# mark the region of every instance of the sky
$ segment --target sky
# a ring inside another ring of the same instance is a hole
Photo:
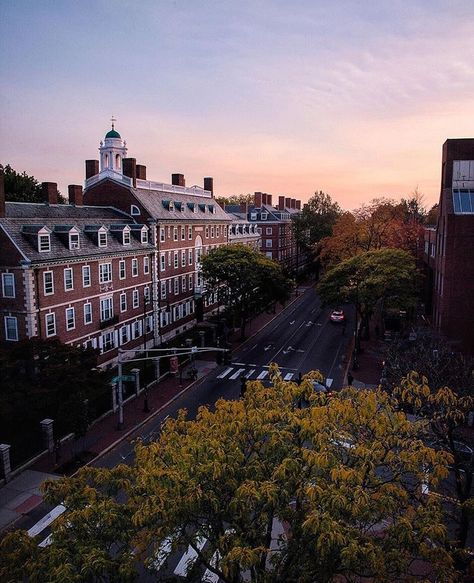
[[[377,197],[407,197],[417,188],[429,207],[439,199],[441,147],[446,138],[474,136],[474,0],[0,0],[0,160],[43,181],[58,182],[60,191],[67,193],[67,184],[84,182],[84,159],[98,158],[98,144],[110,126],[111,115],[117,117],[116,128],[127,142],[129,156],[146,165],[148,179],[169,183],[172,172],[184,173],[187,185],[202,184],[203,176],[213,176],[217,196],[260,191],[307,200],[317,189],[327,192],[347,210]]]

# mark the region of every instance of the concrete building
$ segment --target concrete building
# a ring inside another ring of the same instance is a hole
[[[424,256],[428,270],[427,279],[431,286],[432,302],[428,309],[431,313],[434,327],[453,341],[459,344],[459,348],[474,355],[474,139],[465,139],[449,139],[443,144],[442,161],[441,186],[439,205],[439,216],[436,229],[425,229]]]

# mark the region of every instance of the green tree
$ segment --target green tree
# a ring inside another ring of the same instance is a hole
[[[251,315],[260,311],[276,301],[283,302],[287,300],[291,292],[292,282],[284,274],[279,264],[268,258],[260,252],[241,244],[233,244],[220,247],[212,250],[202,258],[202,274],[210,291],[217,292],[224,303],[230,310],[236,322],[240,323],[242,337],[245,337],[245,327]]]
[[[296,240],[305,250],[309,250],[322,239],[331,235],[333,227],[336,221],[341,215],[342,211],[338,203],[332,200],[331,196],[323,191],[315,192],[304,206],[301,212],[293,218],[293,230]]]
[[[239,205],[242,203],[246,203],[249,205],[253,203],[254,199],[253,194],[247,193],[249,194],[243,194],[226,196],[216,197],[216,202],[224,208],[225,205]]]
[[[4,173],[5,197],[7,201],[16,202],[28,202],[39,203],[44,202],[41,190],[41,186],[35,177],[28,175],[24,170],[21,174],[17,172],[8,164],[3,167]],[[66,201],[59,192],[58,198],[58,202],[63,205]]]
[[[383,309],[398,308],[406,309],[414,305],[416,290],[416,274],[415,261],[410,254],[402,250],[386,248],[362,253],[342,262],[325,274],[318,285],[318,291],[325,305],[337,306],[345,302],[350,302],[354,304],[363,327],[368,337],[369,331],[369,322],[377,304],[383,302]]]
[[[2,544],[0,576],[15,574],[11,581],[126,581],[132,578],[133,564],[144,561],[151,568],[162,556],[164,546],[176,550],[190,545],[196,552],[198,566],[216,574],[226,583],[240,583],[243,579],[261,583],[280,581],[295,583],[353,581],[361,577],[381,581],[424,579],[412,571],[414,562],[422,562],[444,582],[455,581],[450,558],[444,548],[445,533],[439,499],[424,495],[424,486],[434,487],[446,474],[447,455],[424,446],[419,437],[422,425],[409,422],[403,413],[395,411],[385,393],[347,389],[331,398],[313,393],[312,378],[322,379],[319,373],[306,374],[301,384],[283,381],[277,368],[271,367],[272,387],[265,387],[259,382],[250,382],[244,398],[237,401],[218,400],[213,411],[201,406],[195,421],[187,420],[184,412],[167,421],[157,442],[137,445],[135,464],[108,469],[83,469],[78,476],[47,483],[46,498],[50,503],[63,503],[68,510],[53,526],[52,544],[39,550],[21,533],[10,534]],[[311,404],[307,408],[297,407],[303,395]],[[284,526],[285,536],[272,534],[277,526]]]

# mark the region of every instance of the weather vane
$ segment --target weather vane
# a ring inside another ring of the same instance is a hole
[[[112,115],[111,120],[110,120],[112,124],[112,129],[114,129],[114,124],[116,120],[117,122],[116,118]]]

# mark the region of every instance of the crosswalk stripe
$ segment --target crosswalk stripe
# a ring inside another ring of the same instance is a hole
[[[246,375],[245,373],[245,378],[250,378],[250,376],[254,373],[256,369],[251,369]]]
[[[52,534],[49,534],[45,539],[38,544],[39,547],[44,548],[50,545],[52,541]]]
[[[195,561],[198,555],[195,549],[188,545],[188,548],[181,558],[179,562],[174,571],[174,574],[180,576],[186,576],[187,572],[189,568]],[[200,552],[207,542],[206,538],[202,536],[199,536],[196,542],[197,549],[198,548]]]
[[[155,557],[151,563],[154,569],[159,570],[163,565],[172,549],[172,537],[166,537],[161,543],[158,550],[155,554]]]
[[[233,369],[233,367],[229,367],[219,375],[218,374],[217,378],[221,379],[226,377]]]
[[[287,381],[292,379],[294,375],[294,373],[288,373],[284,376],[284,380]]]
[[[268,371],[263,371],[258,375],[257,380],[261,380],[265,378],[268,374]]]
[[[242,373],[245,369],[243,368],[239,368],[234,374],[229,377],[230,380],[234,380],[238,378]]]
[[[28,531],[28,535],[31,537],[35,537],[46,528],[58,517],[63,513],[66,509],[64,505],[60,504],[54,508],[46,515],[32,527]]]
[[[201,581],[207,583],[218,583],[219,580],[219,576],[215,573],[209,569],[206,569]],[[216,551],[212,557],[210,562],[213,567],[217,565],[220,555],[219,556],[219,551]]]

